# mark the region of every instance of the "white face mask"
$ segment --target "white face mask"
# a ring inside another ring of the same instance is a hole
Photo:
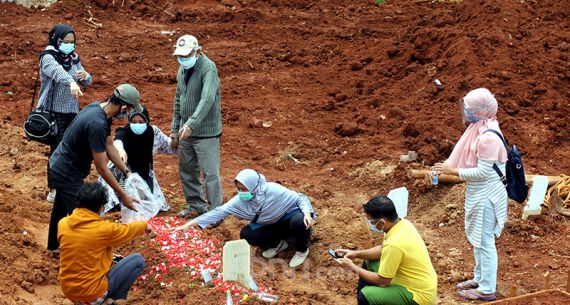
[[[377,224],[382,220],[380,219],[376,220],[368,220],[368,223],[370,230],[374,232],[382,235],[385,233],[384,230],[384,225],[383,225],[381,230],[377,229]]]

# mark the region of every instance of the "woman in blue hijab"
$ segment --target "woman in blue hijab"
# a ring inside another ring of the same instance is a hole
[[[288,189],[280,184],[272,182],[267,182],[266,177],[257,171],[250,169],[244,169],[234,178],[238,194],[224,204],[192,220],[186,224],[177,228],[177,230],[183,230],[192,227],[198,227],[205,228],[213,224],[218,223],[231,214],[251,222],[240,231],[240,238],[246,240],[250,245],[260,247],[264,250],[262,254],[263,258],[272,258],[290,246],[286,240],[293,239],[296,251],[289,264],[292,269],[303,264],[309,254],[309,239],[312,232],[311,228],[316,218],[316,214],[307,196],[303,194]]]

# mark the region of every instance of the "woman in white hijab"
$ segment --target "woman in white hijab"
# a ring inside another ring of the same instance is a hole
[[[287,239],[293,238],[296,252],[289,264],[292,269],[304,263],[309,254],[309,249],[308,245],[312,226],[316,218],[316,214],[307,196],[301,193],[292,191],[277,183],[267,181],[265,176],[251,169],[244,169],[234,178],[238,194],[224,204],[204,214],[175,229],[182,230],[192,227],[198,227],[205,228],[222,220],[230,215],[251,221],[240,231],[240,238],[247,240],[250,245],[260,247],[266,250],[261,254],[265,258],[273,258],[280,252],[288,248]]]

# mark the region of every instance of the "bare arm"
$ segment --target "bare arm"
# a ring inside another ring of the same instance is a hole
[[[379,260],[381,255],[382,245],[379,245],[369,249],[355,251],[343,249],[338,249],[334,251],[336,252],[344,257],[351,259],[360,258],[358,259],[369,260]]]
[[[357,275],[368,283],[371,284],[382,287],[386,287],[389,286],[392,279],[388,278],[385,278],[381,276],[377,273],[375,272],[369,271],[354,264],[351,264],[351,268]]]
[[[107,166],[107,152],[98,152],[92,151],[95,166],[97,171],[106,182],[119,196],[124,205],[128,208],[132,210],[137,211],[135,207],[133,202],[136,202],[137,200],[128,195],[121,187],[117,181],[112,173]],[[123,164],[125,163],[121,163],[125,168],[127,167]],[[108,143],[110,138],[108,137]],[[111,144],[112,147],[112,141]]]
[[[128,171],[128,168],[121,158],[119,152],[115,146],[114,146],[112,137],[108,135],[106,143],[106,154],[110,161],[114,163],[119,170],[125,173]]]

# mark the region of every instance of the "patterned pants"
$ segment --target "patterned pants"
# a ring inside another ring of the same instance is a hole
[[[50,145],[50,151],[49,156],[51,156],[63,138],[64,133],[73,120],[77,114],[75,113],[63,113],[53,112],[54,117],[55,117],[58,128],[57,140],[56,143]],[[48,177],[48,186],[50,189],[54,188],[53,184],[50,180],[49,171],[49,159],[47,164],[48,170],[47,169]]]

